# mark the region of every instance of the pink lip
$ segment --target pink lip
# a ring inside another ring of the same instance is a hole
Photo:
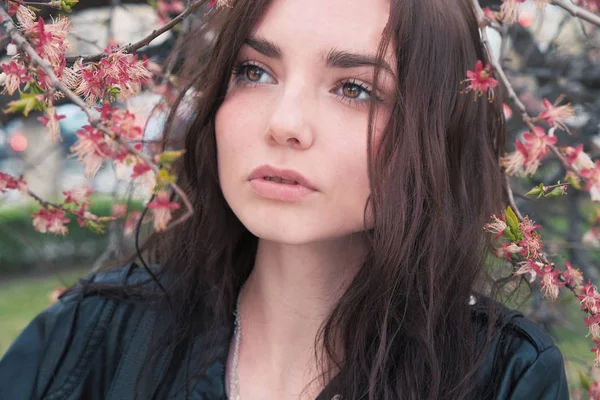
[[[282,170],[268,165],[264,165],[253,170],[249,177],[252,188],[255,193],[266,198],[283,201],[297,201],[317,191],[313,184],[298,172],[291,170]],[[288,184],[267,180],[264,177],[276,177],[297,182],[299,184]]]

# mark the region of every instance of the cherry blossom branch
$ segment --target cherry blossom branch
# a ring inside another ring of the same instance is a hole
[[[64,211],[64,212],[73,216],[79,218],[96,222],[106,222],[118,219],[114,217],[103,217],[101,218],[93,214],[87,212],[80,215],[66,207],[62,205],[45,200],[27,188],[26,194],[35,200],[44,208],[51,207],[55,209]]]
[[[161,27],[152,31],[151,33],[144,38],[132,44],[127,45],[123,49],[125,53],[132,53],[149,44],[157,37],[170,30],[181,22],[187,17],[207,2],[209,0],[195,0],[178,15],[170,21]],[[66,59],[67,63],[73,63],[78,60],[85,62],[97,62],[108,55],[105,53],[91,54],[93,55],[68,57]]]
[[[40,67],[48,77],[54,89],[59,90],[85,113],[88,118],[90,125],[107,135],[116,142],[123,146],[128,152],[143,161],[158,175],[159,169],[150,157],[141,151],[136,150],[133,145],[124,140],[117,134],[102,124],[100,119],[88,105],[62,82],[58,79],[51,65],[45,60],[40,57],[27,40],[19,31],[6,11],[0,7],[0,26],[6,33],[17,47],[29,56],[32,64]],[[170,185],[180,198],[186,207],[186,212],[179,218],[171,223],[170,227],[178,224],[189,218],[193,213],[193,208],[189,199],[182,189],[175,183],[171,183]],[[198,0],[195,4],[201,3],[206,0]]]
[[[563,0],[550,0],[550,3],[565,10],[575,17],[584,20],[600,27],[600,16],[597,15],[589,11],[570,2]]]
[[[499,60],[493,55],[486,29],[487,25],[486,19],[482,10],[477,0],[473,0],[473,3],[480,29],[482,42],[488,51],[489,61],[493,68],[496,75],[502,83],[508,95],[508,97],[516,107],[520,113],[523,121],[528,128],[533,134],[536,130],[533,120],[529,115],[525,106],[516,93],[512,84],[508,78]],[[560,152],[556,146],[552,145],[547,145],[556,156],[564,167],[568,170],[576,174],[579,178],[583,178],[579,171],[573,169],[565,158]],[[552,0],[553,3],[561,0]]]

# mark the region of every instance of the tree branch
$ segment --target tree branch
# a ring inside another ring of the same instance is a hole
[[[550,0],[550,3],[567,11],[572,15],[577,18],[584,20],[593,24],[600,27],[600,16],[597,15],[589,11],[570,2],[563,0]]]
[[[146,37],[132,44],[127,45],[123,48],[126,53],[132,53],[145,46],[149,45],[157,37],[168,31],[181,22],[188,16],[204,4],[208,0],[195,0],[178,15],[169,22],[158,29],[154,30]],[[66,62],[71,64],[78,60],[85,62],[96,62],[107,56],[104,52],[85,56],[74,56],[66,58]]]

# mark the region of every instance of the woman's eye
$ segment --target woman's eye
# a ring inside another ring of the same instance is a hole
[[[342,95],[351,99],[358,100],[366,100],[370,99],[371,91],[367,88],[360,84],[355,83],[351,82],[346,82],[342,84],[341,89]]]
[[[268,72],[267,73],[264,69],[257,65],[247,63],[235,66],[232,73],[236,82],[240,83],[249,84],[254,84],[271,83],[274,81]]]

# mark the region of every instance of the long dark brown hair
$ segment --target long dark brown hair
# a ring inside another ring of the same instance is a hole
[[[390,15],[378,53],[381,58],[390,45],[397,57],[397,91],[392,116],[376,148],[372,148],[373,109],[369,125],[369,170],[373,227],[366,231],[368,252],[359,271],[321,328],[315,346],[325,382],[332,378],[330,370],[339,370],[335,378],[336,392],[351,400],[440,399],[455,400],[481,398],[474,383],[478,364],[483,353],[476,345],[473,311],[469,304],[470,294],[487,291],[489,296],[495,296],[484,268],[490,240],[481,229],[489,216],[499,211],[504,201],[504,179],[498,161],[504,147],[505,131],[500,93],[490,102],[460,92],[468,69],[473,69],[477,60],[487,61],[488,57],[480,39],[476,18],[470,0],[391,0]],[[184,135],[186,153],[178,166],[178,182],[187,194],[195,210],[192,217],[164,234],[152,236],[144,243],[142,263],[155,263],[157,279],[168,276],[164,297],[169,303],[174,326],[158,345],[170,349],[184,349],[200,331],[208,336],[204,368],[215,356],[212,351],[229,343],[216,328],[232,325],[237,293],[252,269],[258,240],[242,225],[227,204],[219,186],[214,120],[223,100],[240,47],[269,7],[270,0],[236,0],[233,8],[215,11],[181,51],[185,56],[182,71],[195,72],[189,79],[194,90],[193,112]],[[173,131],[176,119],[174,110],[166,129]],[[490,308],[489,327],[493,326],[496,314]],[[216,40],[206,40],[208,31],[217,33]],[[174,356],[173,365],[181,360]]]

